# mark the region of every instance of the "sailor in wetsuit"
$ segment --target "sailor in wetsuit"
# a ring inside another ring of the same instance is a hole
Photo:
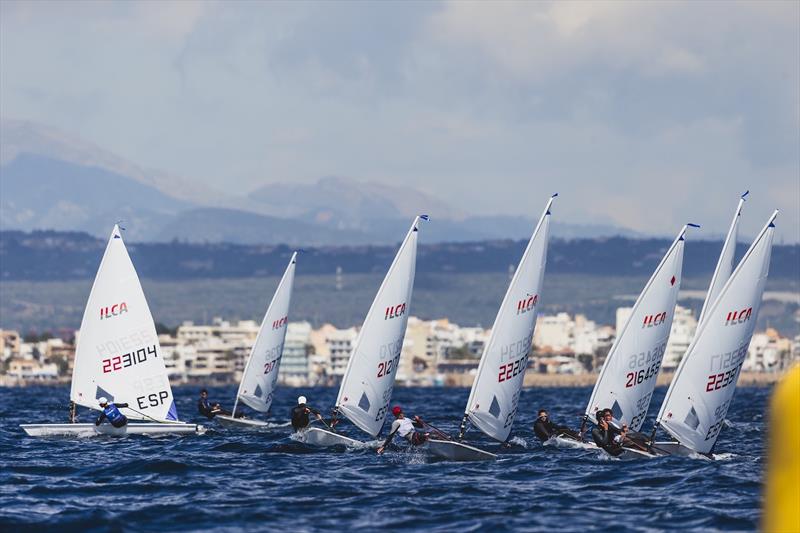
[[[602,448],[608,453],[613,456],[619,456],[623,451],[623,443],[625,440],[628,427],[626,423],[620,429],[614,424],[612,411],[609,409],[603,409],[596,412],[597,425],[592,431],[592,436],[594,441],[597,446]]]
[[[578,434],[567,427],[559,425],[555,423],[550,419],[546,410],[542,409],[538,413],[538,417],[534,425],[534,433],[543,443],[552,437],[564,434],[571,437],[576,438]]]
[[[202,388],[198,402],[198,412],[209,419],[213,419],[217,414],[230,415],[230,413],[222,408],[219,403],[211,404],[208,399],[208,391]]]
[[[389,434],[382,445],[377,450],[377,454],[382,454],[386,447],[392,440],[395,434],[397,434],[413,446],[417,446],[427,441],[430,434],[419,432],[414,428],[423,428],[424,424],[422,420],[419,416],[415,416],[412,420],[406,418],[400,406],[396,406],[391,410],[395,418],[391,426]]]
[[[305,396],[300,396],[297,400],[298,404],[291,410],[291,423],[295,432],[305,428],[310,424],[309,414],[314,414],[318,420],[322,420],[322,416],[318,410],[311,407],[306,404],[307,400]]]
[[[127,403],[114,404],[113,402],[109,402],[105,397],[101,397],[98,401],[102,411],[95,423],[97,427],[107,418],[113,427],[118,428],[126,426],[128,422],[128,420],[118,409],[128,407]]]

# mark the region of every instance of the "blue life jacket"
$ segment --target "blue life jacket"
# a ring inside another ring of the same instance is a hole
[[[103,407],[103,412],[111,424],[114,425],[119,423],[126,419],[125,417],[113,403],[108,403],[104,409]]]

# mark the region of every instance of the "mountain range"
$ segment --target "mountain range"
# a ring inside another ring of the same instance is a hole
[[[172,241],[304,246],[386,244],[398,242],[416,214],[429,214],[434,222],[425,229],[427,242],[453,242],[527,238],[536,223],[535,219],[519,216],[476,216],[411,187],[359,181],[345,177],[323,177],[313,184],[271,182],[247,193],[220,192],[163,172],[145,168],[69,134],[36,123],[4,119],[0,123],[0,227],[4,230],[37,230],[82,231],[104,238],[114,223],[122,220],[132,240],[155,242]],[[644,237],[635,231],[614,226],[568,224],[554,221],[553,236],[569,239],[617,236]]]

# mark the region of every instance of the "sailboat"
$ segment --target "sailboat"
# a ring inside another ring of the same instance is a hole
[[[301,433],[301,440],[308,444],[325,447],[337,445],[354,446],[362,443],[339,433],[335,428],[338,416],[343,415],[362,431],[374,438],[379,434],[388,412],[406,330],[415,274],[418,227],[421,220],[428,220],[426,214],[416,217],[400,247],[371,305],[355,343],[342,380],[333,412],[332,422],[327,428],[309,427]]]
[[[297,253],[295,251],[292,256],[263,319],[257,336],[244,369],[233,407],[232,415],[218,415],[214,418],[226,427],[257,428],[282,427],[282,424],[273,424],[261,420],[235,417],[237,407],[239,401],[258,412],[263,413],[269,412],[278,379],[279,368],[283,351],[288,322],[288,316],[293,286]]]
[[[722,428],[735,391],[740,371],[746,358],[750,342],[754,331],[768,273],[777,209],[770,217],[714,300],[706,303],[708,307],[701,316],[696,335],[680,363],[660,409],[653,431],[653,437],[660,426],[676,441],[672,442],[657,442],[652,446],[655,452],[683,455],[699,454],[710,456]]]
[[[489,340],[485,346],[464,412],[458,439],[429,439],[427,447],[430,454],[447,459],[459,461],[492,460],[497,455],[462,442],[469,422],[492,439],[502,443],[508,440],[519,405],[519,399],[528,363],[545,270],[551,214],[550,209],[557,193],[549,199],[532,235],[511,281],[497,314]]]
[[[585,432],[587,420],[594,420],[597,410],[611,407],[615,425],[627,424],[631,431],[638,432],[645,420],[669,337],[681,280],[685,235],[688,227],[700,227],[695,224],[687,224],[681,229],[637,299],[626,322],[620,331],[607,356],[586,408],[580,434]],[[630,449],[630,453],[649,455],[646,450]]]
[[[123,435],[128,434],[174,434],[197,433],[204,431],[202,426],[178,421],[178,416],[155,326],[137,274],[122,239],[119,225],[114,225],[87,302],[77,341],[70,397],[73,405],[99,410],[98,399],[104,397],[117,404],[126,403],[130,406],[120,410],[131,422],[121,428],[115,428],[107,424],[97,426],[93,423],[42,424],[21,424],[22,429],[30,436],[89,436],[99,434]]]

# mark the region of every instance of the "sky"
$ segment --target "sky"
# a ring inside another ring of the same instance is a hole
[[[0,117],[33,120],[80,136],[145,167],[160,169],[218,189],[248,191],[272,182],[312,182],[329,175],[413,186],[475,214],[536,215],[548,195],[560,192],[558,210],[566,222],[616,224],[646,233],[674,234],[685,221],[701,223],[705,237],[724,233],[741,192],[751,191],[741,226],[744,235],[754,235],[774,208],[780,209],[778,239],[800,241],[800,2],[342,2],[16,2],[1,0],[0,5]]]

